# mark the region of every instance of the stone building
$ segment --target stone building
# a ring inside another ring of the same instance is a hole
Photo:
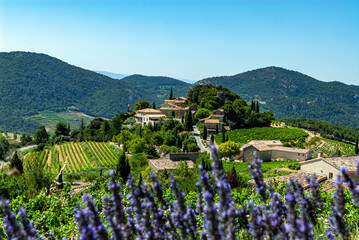
[[[143,109],[136,111],[135,117],[136,121],[136,124],[140,124],[143,126],[145,126],[151,123],[153,124],[161,120],[159,119],[166,116],[160,111],[155,109],[149,108],[145,108],[147,109]]]
[[[243,156],[243,162],[252,162],[256,157],[264,161],[268,161],[280,159],[283,160],[287,160],[304,161],[308,159],[312,158],[312,151],[307,149],[303,149],[288,147],[284,147],[282,143],[278,140],[262,140],[258,141],[252,141],[242,146],[241,149]]]
[[[334,180],[340,172],[342,167],[346,167],[349,171],[349,175],[358,183],[358,179],[355,174],[357,167],[356,160],[359,160],[359,154],[354,156],[331,157],[329,158],[320,158],[314,159],[307,161],[301,162],[299,163],[301,167],[301,171],[305,173],[314,173],[319,176],[326,176],[330,180]]]

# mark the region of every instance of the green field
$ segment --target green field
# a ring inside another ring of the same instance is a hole
[[[309,135],[301,129],[293,127],[285,128],[279,128],[263,127],[261,128],[241,129],[237,129],[232,131],[226,132],[229,140],[236,142],[241,145],[245,144],[252,140],[279,140],[283,142],[287,142],[293,140],[297,140],[302,137],[306,137]],[[215,140],[218,144],[222,143],[222,134],[215,135]]]
[[[83,119],[85,124],[87,124],[92,120],[95,118],[83,113],[70,110],[60,112],[56,112],[47,110],[44,111],[42,111],[37,115],[32,116],[26,118],[37,122],[41,125],[44,125],[46,128],[50,133],[54,132],[57,123],[61,121],[67,124],[70,124],[71,129],[79,129],[80,123],[81,123],[81,119]]]
[[[264,178],[265,177],[282,176],[290,174],[290,172],[288,171],[283,170],[282,168],[289,168],[290,165],[296,165],[300,162],[296,161],[275,161],[271,162],[264,162],[261,166]],[[241,162],[233,162],[223,161],[223,167],[226,172],[231,171],[234,165],[235,171],[236,169],[237,174],[241,174],[244,180],[247,181],[251,179],[251,176],[248,169],[249,163],[247,162],[239,163]]]

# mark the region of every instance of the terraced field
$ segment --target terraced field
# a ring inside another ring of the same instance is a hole
[[[50,172],[58,172],[65,164],[64,172],[67,173],[77,172],[88,169],[102,167],[108,168],[115,167],[117,160],[118,151],[115,151],[113,146],[112,148],[109,143],[101,142],[94,142],[89,141],[81,143],[66,142],[43,151],[37,152],[31,152],[23,157],[25,168],[27,167],[28,163],[35,161],[40,162],[41,166]]]
[[[333,151],[337,149],[340,151],[341,155],[353,155],[354,153],[354,146],[349,144],[333,140],[322,138],[321,137],[322,143],[319,147],[314,150],[315,152],[319,152],[319,151],[323,152],[326,156],[330,156],[333,152]]]

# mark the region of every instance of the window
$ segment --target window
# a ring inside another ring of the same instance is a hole
[[[329,179],[332,179],[333,177],[333,173],[329,172]]]
[[[257,156],[257,152],[255,151],[253,151],[253,156]]]

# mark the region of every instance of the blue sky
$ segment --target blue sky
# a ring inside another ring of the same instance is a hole
[[[231,75],[258,68],[270,66],[278,66],[298,71],[324,81],[340,81],[350,84],[359,85],[359,1],[289,0],[249,0],[245,1],[215,0],[211,1],[199,0],[168,0],[164,1],[154,0],[97,0],[0,0],[0,51],[25,51],[46,53],[74,65],[93,70],[102,70],[116,73],[172,76],[176,78],[195,80],[213,76]]]

